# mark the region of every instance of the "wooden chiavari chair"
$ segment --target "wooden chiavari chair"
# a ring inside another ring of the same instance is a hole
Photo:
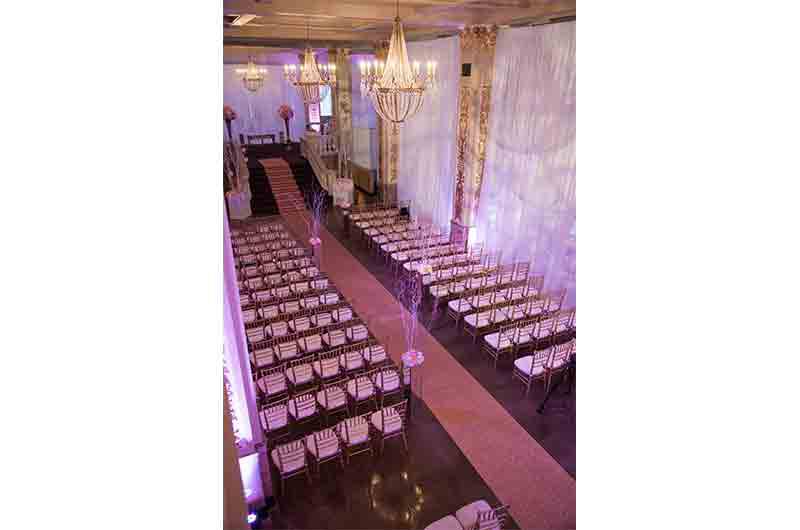
[[[296,358],[299,354],[299,349],[296,335],[289,335],[288,339],[277,342],[276,354],[280,361],[285,362]]]
[[[319,329],[314,328],[298,333],[297,343],[301,351],[305,354],[314,354],[320,352],[325,349],[322,335]]]
[[[348,306],[343,306],[333,310],[331,313],[333,320],[340,323],[348,321],[353,318],[353,313],[352,309]]]
[[[484,351],[488,354],[490,358],[494,360],[494,368],[497,369],[498,359],[504,355],[513,356],[515,345],[515,341],[517,334],[517,324],[501,326],[497,332],[491,333],[484,337],[483,346]]]
[[[285,370],[285,375],[290,385],[292,392],[296,392],[301,389],[315,383],[314,375],[311,362],[311,359],[304,358],[300,358],[287,363]]]
[[[575,314],[575,308],[559,311],[556,316],[556,322],[554,332],[554,334],[558,334],[570,331],[573,329],[573,325]]]
[[[344,453],[348,464],[350,463],[350,458],[358,454],[369,452],[371,456],[373,452],[371,441],[368,416],[372,413],[366,413],[366,414],[342,420],[336,427],[336,431],[341,440]]]
[[[551,355],[549,361],[545,367],[545,370],[547,374],[546,389],[547,391],[552,380],[553,375],[565,369],[571,355],[573,354],[575,345],[575,339],[568,341],[568,342],[556,345],[551,348]]]
[[[319,431],[316,431],[306,436],[306,447],[308,452],[316,464],[317,468],[317,473],[321,475],[321,464],[330,461],[334,461],[338,460],[343,470],[344,464],[343,454],[339,438],[332,428],[325,428]]]
[[[269,320],[279,316],[279,306],[271,303],[266,303],[268,304],[258,306],[258,312],[259,318],[265,320]]]
[[[274,341],[268,340],[256,342],[249,345],[249,349],[251,356],[251,362],[254,369],[254,373],[260,370],[268,368],[274,364],[275,360]]]
[[[306,456],[306,448],[303,440],[299,440],[279,445],[271,451],[271,456],[280,476],[281,494],[285,494],[285,482],[287,479],[300,474],[305,474],[310,485],[312,483],[307,463]]]
[[[547,295],[548,304],[545,312],[551,313],[559,311],[561,309],[566,293],[566,289],[562,289],[557,291],[552,292]]]
[[[287,336],[290,330],[287,322],[282,320],[276,320],[265,326],[265,331],[268,336],[273,339]]]
[[[315,295],[311,296],[307,296],[301,299],[300,304],[304,309],[308,310],[312,310],[320,306],[320,299],[319,295]]]
[[[262,398],[263,402],[268,403],[284,397],[288,392],[288,383],[283,366],[277,366],[262,371],[260,376],[256,382],[256,386]]]
[[[555,328],[556,318],[552,316],[541,316],[537,321],[532,334],[531,335],[532,339],[538,341],[548,341],[553,337],[553,333]]]
[[[322,383],[322,389],[317,392],[317,402],[324,416],[326,425],[330,425],[330,419],[334,414],[344,413],[345,417],[349,413],[346,386],[349,379],[345,377]]]
[[[474,309],[468,298],[457,298],[457,299],[449,301],[447,305],[447,314],[448,318],[453,319],[456,325],[457,331],[458,331],[462,318],[468,313],[473,311]]]
[[[297,333],[309,330],[311,327],[311,322],[310,318],[311,314],[309,311],[301,311],[293,314],[293,318],[288,322],[288,327],[293,333]]]
[[[355,343],[367,340],[369,337],[369,332],[367,327],[357,319],[355,319],[350,322],[354,325],[348,325],[345,331],[346,339],[351,343]]]
[[[295,298],[293,299],[288,299],[285,301],[280,303],[279,308],[281,313],[286,314],[291,314],[299,312],[302,308],[300,304],[300,298]]]
[[[371,414],[370,419],[373,427],[380,439],[380,453],[383,453],[385,441],[397,437],[402,439],[405,451],[408,452],[408,446],[405,431],[405,425],[407,400],[404,400],[394,405],[383,407]]]
[[[376,393],[376,389],[374,384],[372,378],[378,370],[374,370],[359,375],[355,375],[351,377],[346,386],[347,391],[351,405],[351,409],[354,415],[358,414],[359,407],[365,404],[369,406],[371,411],[377,409]]]
[[[287,406],[290,417],[294,424],[300,426],[316,420],[320,420],[316,397],[318,388],[314,387],[310,389],[296,394],[288,399]]]
[[[288,397],[284,397],[259,411],[259,418],[263,434],[269,448],[279,439],[291,434],[291,425],[289,421],[288,410]]]
[[[343,325],[331,325],[327,327],[327,331],[322,333],[322,339],[328,348],[335,348],[346,345],[347,341]]]
[[[333,323],[332,311],[323,309],[324,310],[319,310],[314,313],[310,316],[310,320],[313,325],[318,327],[327,326]]]
[[[348,373],[354,373],[364,369],[365,365],[365,362],[362,354],[363,344],[352,344],[340,348],[340,367]]]
[[[335,291],[329,291],[320,295],[319,300],[321,305],[331,305],[339,303],[340,299],[339,293]]]
[[[372,381],[378,393],[378,398],[380,401],[380,406],[383,407],[389,399],[395,396],[401,396],[403,392],[403,388],[401,382],[401,374],[397,367],[392,365],[385,368],[381,368],[377,370],[371,370],[375,373],[372,377]]]
[[[387,354],[383,345],[380,344],[374,339],[368,342],[366,346],[361,349],[361,353],[364,360],[370,368],[374,367],[387,362],[388,358]]]
[[[463,530],[501,530],[508,516],[509,505],[502,505],[492,509],[485,501],[481,500],[470,504],[462,508],[456,512],[456,518]]]
[[[546,389],[548,377],[547,372],[547,364],[551,355],[551,348],[541,350],[534,350],[532,354],[517,358],[514,362],[514,368],[512,374],[512,379],[515,378],[519,380],[523,383],[524,389],[523,395],[527,395],[534,381],[541,379],[545,384]]]
[[[341,367],[339,359],[340,352],[336,350],[317,354],[316,360],[312,364],[315,375],[322,381],[338,377],[341,375]]]

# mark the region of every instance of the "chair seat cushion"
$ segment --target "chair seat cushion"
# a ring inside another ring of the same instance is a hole
[[[485,342],[495,349],[495,350],[504,348],[508,348],[512,346],[512,343],[509,336],[507,335],[503,337],[502,341],[500,341],[500,333],[498,332],[496,333],[492,333],[488,335],[484,338]]]
[[[305,456],[304,452],[291,453],[291,454],[283,456],[283,468],[281,464],[281,460],[278,455],[278,448],[274,448],[271,453],[272,459],[277,468],[284,473],[289,473],[301,469],[305,466]]]
[[[265,394],[269,396],[281,393],[287,389],[286,378],[283,373],[278,372],[278,373],[266,375],[258,380],[257,383],[258,388]]]
[[[296,385],[306,383],[312,380],[313,376],[313,371],[311,365],[306,363],[295,366],[294,368],[288,368],[286,371],[286,378],[294,384]]]
[[[301,419],[313,416],[316,412],[316,404],[315,400],[309,400],[299,401],[296,399],[291,399],[288,403],[288,410],[292,417],[297,419]]]
[[[399,431],[402,426],[402,420],[399,414],[396,412],[394,408],[387,408],[382,411],[378,410],[371,415],[371,422],[376,429],[384,434],[390,434]],[[385,430],[383,423],[385,419]]]
[[[436,521],[425,527],[425,530],[464,530],[457,518],[452,515],[447,515],[447,516]]]
[[[268,432],[277,430],[287,426],[288,422],[288,409],[286,405],[278,405],[261,411],[259,413],[261,424],[263,429]]]
[[[375,346],[366,347],[362,350],[362,354],[365,361],[373,364],[384,361],[387,357],[385,349],[382,345],[373,345]]]
[[[452,300],[448,302],[448,307],[453,311],[459,313],[464,313],[473,310],[472,305],[462,300]],[[459,309],[459,302],[461,303],[461,307]]]
[[[368,378],[364,377],[364,378],[349,380],[346,387],[350,396],[357,400],[361,400],[366,399],[374,395],[375,391],[375,387]],[[356,392],[357,386],[357,381],[359,382],[358,387],[358,393]]]
[[[492,509],[488,503],[482,499],[462,507],[456,512],[455,517],[463,528],[468,529],[472,528],[477,523],[477,513],[480,511],[489,511]]]
[[[532,374],[531,374],[531,370],[533,359],[533,355],[529,355],[518,358],[514,362],[515,368],[525,374],[530,374],[535,376],[540,375],[544,373],[544,366],[539,366],[535,367]]]
[[[360,422],[353,421],[353,419],[347,419],[338,424],[337,431],[344,442],[349,445],[353,445],[365,442],[369,439],[369,425],[366,421]]]
[[[335,387],[331,387],[317,392],[317,400],[320,406],[328,410],[332,410],[345,405],[346,401],[346,397],[344,392],[341,388]]]
[[[400,386],[400,379],[396,370],[386,370],[378,373],[373,377],[373,382],[377,388],[379,388],[383,393],[397,390]]]
[[[325,429],[316,433],[312,433],[306,437],[306,446],[309,453],[310,453],[318,459],[325,458],[339,453],[339,444],[338,439],[333,433],[333,429]],[[332,435],[321,440],[318,435],[324,433]],[[317,435],[316,444],[314,439]],[[317,450],[319,450],[319,454],[317,454]]]
[[[272,365],[274,362],[274,351],[272,347],[267,347],[263,349],[255,350],[253,353],[255,359],[256,367],[261,368]]]
[[[348,371],[355,370],[364,367],[364,361],[363,356],[342,354],[340,357],[340,366]]]

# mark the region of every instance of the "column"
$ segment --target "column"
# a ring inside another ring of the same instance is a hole
[[[353,150],[352,105],[351,49],[347,48],[340,48],[336,50],[335,60],[337,80],[336,91],[336,97],[334,101],[334,112],[338,134],[338,145],[340,158],[345,152],[348,156],[352,156]]]
[[[468,239],[469,231],[474,225],[480,201],[480,193],[484,169],[489,126],[489,120],[497,30],[496,26],[477,25],[464,28],[460,34],[462,65],[462,76],[460,81],[458,110],[459,114],[456,148],[456,187],[454,195],[454,216],[451,222],[451,236],[454,240],[461,241]]]

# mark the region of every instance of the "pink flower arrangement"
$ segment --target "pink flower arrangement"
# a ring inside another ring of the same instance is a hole
[[[278,109],[277,114],[284,120],[288,120],[292,119],[294,115],[294,111],[290,106],[286,104],[282,104]]]
[[[410,368],[414,367],[419,366],[424,363],[425,358],[424,354],[420,351],[409,351],[402,354],[401,358],[405,366]]]
[[[237,113],[228,105],[224,105],[223,110],[223,119],[226,121],[231,121],[237,119]]]

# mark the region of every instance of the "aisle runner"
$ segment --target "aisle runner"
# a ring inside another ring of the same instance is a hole
[[[576,525],[575,507],[576,499],[575,481],[436,340],[424,328],[420,328],[418,346],[425,352],[424,379],[424,401],[461,450],[502,503],[511,504],[511,514],[522,529],[574,529]],[[367,320],[369,328],[384,345],[398,364],[404,348],[404,334],[396,300],[325,228],[321,226],[322,250],[322,267],[357,312]],[[308,238],[306,224],[298,215],[285,217],[286,225],[302,240]],[[531,414],[535,414],[535,403],[531,401]]]
[[[297,185],[292,172],[286,161],[282,158],[259,159],[259,161],[264,168],[275,198],[280,214],[285,215],[296,211],[297,205],[304,205],[303,197]]]

